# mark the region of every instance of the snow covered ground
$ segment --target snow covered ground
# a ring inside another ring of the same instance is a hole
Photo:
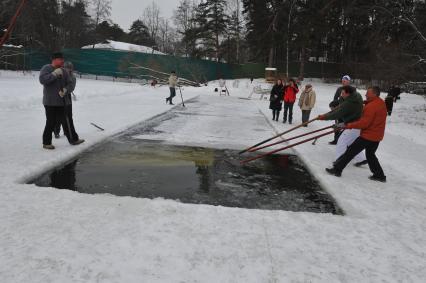
[[[280,211],[267,211],[185,204],[170,200],[92,195],[22,184],[25,180],[59,164],[115,134],[170,109],[164,100],[169,91],[166,87],[154,88],[132,84],[85,80],[78,80],[76,92],[78,100],[74,105],[74,116],[77,132],[87,142],[77,147],[69,146],[65,139],[54,140],[55,151],[41,149],[41,136],[44,124],[44,110],[41,104],[42,90],[35,73],[25,76],[16,73],[0,71],[0,159],[0,282],[423,282],[426,277],[426,130],[426,101],[420,96],[403,94],[388,122],[385,139],[379,147],[378,155],[388,179],[386,184],[368,181],[369,169],[348,166],[341,178],[326,175],[324,169],[334,159],[334,147],[328,144],[329,138],[320,139],[316,145],[304,144],[293,151],[302,158],[312,172],[345,211],[346,216]],[[258,100],[259,95],[253,95],[253,100],[239,99],[249,97],[251,86],[247,80],[241,80],[238,89],[228,82],[231,97],[220,97],[212,91],[215,86],[184,89],[185,99],[195,98],[203,107],[191,108],[191,103],[181,110],[194,115],[167,121],[159,126],[163,134],[147,138],[162,139],[169,143],[241,149],[289,128],[288,124],[271,121],[267,102]],[[328,111],[328,104],[337,86],[312,81],[319,100],[312,116]],[[306,129],[312,130],[331,123],[316,122]],[[107,129],[103,133],[92,126],[91,121]],[[300,121],[300,111],[295,107],[295,122]]]

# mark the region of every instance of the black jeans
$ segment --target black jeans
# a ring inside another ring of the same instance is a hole
[[[55,126],[58,120],[62,125],[68,125],[65,113],[65,107],[63,106],[44,106],[45,108],[46,120],[45,128],[43,134],[43,144],[46,145],[51,145],[52,143],[52,134],[54,130]],[[64,133],[70,143],[71,143],[76,140],[74,140],[71,133],[70,132],[69,127],[65,126],[67,127],[62,128],[64,129]]]
[[[391,116],[392,110],[393,110],[394,98],[393,96],[387,96],[385,99],[386,109],[387,107],[388,116]]]
[[[341,172],[354,157],[363,150],[365,149],[366,157],[370,170],[374,176],[379,177],[385,177],[384,173],[380,164],[375,154],[378,148],[380,142],[370,141],[365,139],[359,136],[347,149],[344,154],[339,157],[335,162],[334,167],[337,171]]]
[[[172,87],[168,88],[170,89],[170,96],[166,99],[168,100],[171,105],[172,103],[173,96],[174,98],[176,95],[176,89]]]
[[[310,117],[311,110],[302,110],[302,123],[304,123],[308,121],[309,121],[309,117]]]
[[[288,114],[288,120],[291,124],[293,117],[293,107],[294,103],[290,103],[284,102],[284,112],[283,121],[286,122],[287,120],[287,112]]]
[[[63,129],[64,129],[68,128],[71,134],[72,141],[77,141],[79,138],[78,134],[76,133],[75,128],[73,123],[72,104],[65,106],[65,116],[66,114],[65,124],[61,123],[61,121],[57,120],[56,123],[54,130],[54,134],[57,135],[59,135],[61,126],[61,124]],[[65,130],[64,131],[65,134]]]

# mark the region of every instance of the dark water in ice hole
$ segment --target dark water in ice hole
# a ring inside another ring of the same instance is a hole
[[[341,210],[330,196],[319,186],[296,156],[288,155],[276,155],[249,163],[243,166],[238,163],[241,158],[237,151],[169,145],[160,142],[132,139],[128,136],[113,140],[86,152],[71,162],[46,173],[31,182],[38,186],[72,190],[92,194],[108,193],[119,196],[128,196],[150,198],[162,197],[168,199],[178,200],[184,203],[190,203],[273,210],[304,211],[322,213],[342,214]]]

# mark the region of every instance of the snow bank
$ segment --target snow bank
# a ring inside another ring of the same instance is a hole
[[[166,55],[166,54],[159,51],[157,51],[150,47],[122,42],[110,40],[107,40],[107,43],[99,43],[94,45],[94,49],[98,49],[117,50],[144,53],[154,54],[159,55]],[[90,45],[82,47],[82,49],[89,49],[93,48],[93,45]]]

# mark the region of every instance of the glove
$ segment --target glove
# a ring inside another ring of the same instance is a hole
[[[63,98],[66,94],[67,91],[65,87],[64,89],[59,91],[59,95]]]
[[[316,118],[319,120],[325,120],[326,116],[324,115],[320,115]]]
[[[345,123],[341,122],[339,123],[338,123],[333,126],[335,130],[342,130],[346,129],[346,127]]]
[[[61,77],[63,76],[63,72],[62,68],[58,68],[56,69],[51,73],[56,77]]]

